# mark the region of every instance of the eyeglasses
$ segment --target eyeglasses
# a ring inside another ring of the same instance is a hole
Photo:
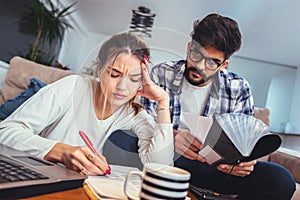
[[[222,65],[225,61],[225,58],[224,61],[220,63],[218,61],[220,60],[211,58],[208,57],[205,57],[202,52],[195,49],[190,49],[188,54],[188,58],[192,61],[197,63],[201,61],[203,58],[205,61],[205,68],[212,71],[215,70]]]

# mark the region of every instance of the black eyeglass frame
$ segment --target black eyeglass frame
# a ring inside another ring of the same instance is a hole
[[[226,60],[226,58],[220,63],[217,62],[219,61],[215,61],[217,60],[209,57],[204,56],[202,52],[196,49],[190,48],[188,52],[188,58],[192,61],[196,63],[200,62],[203,59],[205,59],[205,68],[208,70],[213,71],[215,70],[223,64]],[[192,59],[191,54],[191,52],[194,52],[198,54],[199,55],[200,55],[199,59],[197,60]],[[207,63],[207,61],[211,61],[215,63],[217,65],[213,68],[209,67],[206,66],[210,66]]]

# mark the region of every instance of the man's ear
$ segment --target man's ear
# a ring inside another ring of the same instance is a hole
[[[186,51],[188,53],[190,48],[192,44],[191,40],[190,42],[189,40]]]
[[[228,64],[229,64],[229,60],[227,60],[229,59],[225,60],[225,62],[221,65],[220,70],[222,70],[226,68],[227,68]]]

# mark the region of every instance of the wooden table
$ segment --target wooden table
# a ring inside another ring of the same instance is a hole
[[[74,189],[68,190],[52,193],[47,194],[23,199],[24,200],[46,200],[44,199],[51,200],[59,200],[68,199],[72,199],[77,200],[75,199],[85,200],[89,200],[89,198],[86,194],[82,188],[78,188]]]
[[[63,200],[68,199],[77,200],[89,200],[89,198],[86,194],[85,192],[82,188],[78,188],[76,189],[68,190],[64,191],[47,194],[34,197],[22,199],[25,200],[46,200],[44,199],[51,200]],[[190,192],[188,196],[193,200],[197,200],[198,199],[193,196]]]

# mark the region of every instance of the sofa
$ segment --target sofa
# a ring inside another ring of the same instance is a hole
[[[36,78],[48,84],[53,82],[61,78],[75,73],[71,71],[67,71],[35,63],[31,61],[16,56],[10,60],[9,67],[7,71],[1,88],[0,95],[0,105],[4,103],[9,99],[12,99],[16,97],[22,92],[27,89],[31,78]],[[297,189],[292,199],[295,200],[300,200],[300,153],[295,151],[280,147],[277,151],[271,154],[260,159],[261,160],[278,163],[286,168],[290,171],[294,178],[297,183]],[[269,117],[270,111],[265,108],[255,108],[255,117],[261,120],[268,125],[270,124]]]
[[[260,161],[264,161],[273,162],[279,164],[289,170],[290,172],[293,176],[296,182],[296,190],[292,198],[292,200],[300,200],[300,152],[281,147],[278,150],[266,156],[259,159]],[[259,119],[263,121],[265,124],[269,125],[270,121],[269,117],[270,113],[269,109],[265,108],[260,108],[256,107],[254,111],[254,116]]]
[[[63,70],[56,68],[47,66],[33,62],[17,56],[14,56],[10,61],[9,66],[6,73],[4,81],[2,82],[0,94],[0,105],[4,103],[9,99],[12,99],[19,95],[21,92],[27,89],[31,78],[36,78],[42,81],[47,84],[51,83],[61,78],[74,73],[70,71]]]

